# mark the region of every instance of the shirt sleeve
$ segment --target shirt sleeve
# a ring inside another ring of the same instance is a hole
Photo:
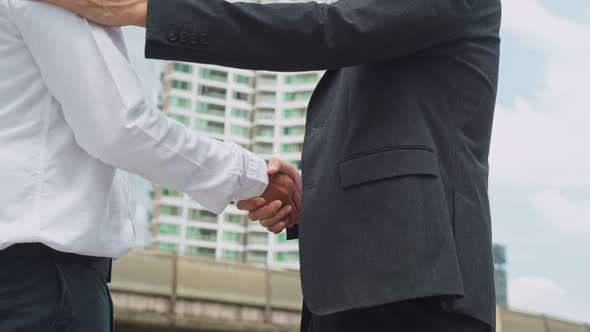
[[[199,135],[156,110],[150,108],[146,102],[142,86],[127,57],[121,29],[98,26],[70,12],[54,6],[34,1],[9,1],[14,21],[39,68],[45,85],[60,104],[66,121],[73,131],[77,143],[91,155],[104,163],[138,174],[157,184],[186,192],[206,209],[219,214],[231,201],[256,197],[263,193],[268,183],[266,164],[261,158],[233,143],[225,143]]]

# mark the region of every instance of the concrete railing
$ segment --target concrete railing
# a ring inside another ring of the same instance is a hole
[[[542,315],[535,315],[519,312],[509,310],[505,308],[498,308],[497,313],[498,322],[496,332],[590,332],[590,326],[578,323],[564,321],[552,318]]]
[[[239,331],[247,331],[244,326],[252,325],[253,331],[296,330],[299,321],[302,298],[298,272],[273,270],[246,264],[226,263],[210,260],[158,254],[150,252],[133,252],[115,263],[113,270],[113,281],[110,287],[115,305],[117,322],[126,321],[131,325],[149,323],[156,326],[168,326],[163,331],[171,331],[174,326],[188,325],[193,327],[190,331],[210,331],[210,327],[204,330],[201,323],[207,321],[221,327],[212,331],[231,331],[230,326],[240,325]]]
[[[189,332],[193,331],[210,332],[242,331],[247,332],[285,332],[298,331],[302,298],[298,271],[267,270],[264,266],[236,263],[225,263],[211,260],[167,255],[143,251],[135,251],[115,263],[111,288],[116,311],[117,332]],[[497,332],[590,332],[590,326],[555,319],[540,315],[534,315],[497,308]]]

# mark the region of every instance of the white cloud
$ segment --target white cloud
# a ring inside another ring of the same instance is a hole
[[[545,7],[540,4],[538,0],[520,0],[518,1],[509,1],[503,2],[503,28],[512,33],[516,33],[523,41],[528,46],[550,51],[553,53],[569,53],[575,50],[587,50],[590,45],[590,30],[582,23],[569,20],[554,14]]]
[[[545,222],[551,225],[557,230],[567,235],[572,235],[584,237],[590,236],[590,200],[586,200],[574,201],[570,200],[559,192],[552,190],[546,190],[532,195],[531,200],[534,208],[541,216]]]
[[[546,187],[578,187],[590,185],[590,111],[590,27],[555,15],[534,0],[504,1],[504,31],[519,37],[523,44],[538,52],[545,62],[542,74],[543,78],[542,87],[534,96],[527,98],[516,98],[511,105],[499,105],[497,109],[491,155],[490,159],[493,180],[503,183],[522,185],[542,185]],[[518,56],[510,54],[510,50],[504,50],[503,57]],[[522,77],[523,84],[528,84],[527,78]]]
[[[540,87],[534,95],[518,98],[497,107],[490,160],[491,178],[494,184],[546,189],[531,195],[530,202],[544,223],[550,225],[554,232],[545,236],[564,241],[590,237],[590,201],[568,199],[563,193],[575,188],[578,193],[590,186],[590,25],[560,17],[541,5],[539,0],[503,1],[503,34],[517,37],[521,44],[537,54],[544,63],[540,71],[542,82],[530,82],[531,78],[519,77],[517,73],[512,73],[511,78],[522,84],[529,84]],[[547,260],[545,268],[554,271],[556,275],[570,276],[560,284],[549,278],[537,276],[526,276],[513,279],[509,281],[509,302],[514,308],[532,312],[544,313],[569,319],[587,321],[590,310],[590,303],[586,300],[589,294],[583,293],[584,287],[572,280],[587,273],[587,267],[578,267],[585,272],[575,276],[576,271],[556,271],[553,263]],[[503,58],[524,62],[530,60],[512,52],[508,47],[502,50]],[[542,248],[529,248],[534,251]]]
[[[556,315],[560,318],[584,322],[588,320],[587,312],[590,312],[590,307],[587,305],[581,307],[570,300],[568,291],[551,279],[544,277],[530,277],[526,276],[512,279],[509,282],[509,302],[511,307],[515,309],[533,313],[544,314],[549,313],[551,317]]]

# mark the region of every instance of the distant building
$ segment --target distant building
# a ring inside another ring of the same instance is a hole
[[[502,245],[496,244],[493,247],[494,271],[494,276],[496,292],[496,302],[498,306],[504,307],[508,307],[508,297],[507,274],[506,265],[507,261],[506,256],[506,247]]]
[[[307,105],[314,89],[321,76],[320,72],[288,73],[277,73],[226,68],[217,66],[172,62],[164,64],[163,77],[164,89],[161,108],[170,117],[184,124],[195,131],[219,140],[234,142],[267,160],[274,156],[290,162],[299,169],[304,136]],[[209,213],[187,195],[165,188],[157,188],[154,197],[156,207],[154,215],[154,239],[158,250],[165,252],[170,251],[192,256],[207,256],[221,260],[240,261],[265,264],[291,269],[299,269],[298,241],[287,241],[285,233],[276,236],[260,226],[247,220],[247,216],[233,205],[220,215]]]
[[[162,68],[163,90],[161,104],[164,113],[195,131],[219,140],[234,142],[267,160],[274,156],[300,167],[303,144],[307,106],[313,92],[323,72],[282,73],[236,69],[217,66],[175,62],[164,62]],[[231,204],[221,216],[208,212],[188,196],[167,188],[156,188],[154,195],[154,241],[156,249],[163,252],[176,252],[182,255],[211,257],[220,260],[267,264],[276,267],[299,270],[298,241],[287,241],[285,233],[278,235],[271,234],[257,223],[250,222],[245,214]],[[252,2],[278,2],[256,0]]]

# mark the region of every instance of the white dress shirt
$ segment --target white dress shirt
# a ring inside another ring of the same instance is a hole
[[[0,0],[0,250],[14,243],[40,242],[61,251],[87,255],[118,258],[133,247],[135,230],[129,209],[127,178],[117,168],[136,173],[158,184],[185,192],[210,211],[220,213],[231,201],[260,196],[267,186],[266,163],[262,159],[232,143],[223,143],[197,134],[147,106],[142,86],[128,61],[120,29],[97,26],[65,10],[32,0]]]

